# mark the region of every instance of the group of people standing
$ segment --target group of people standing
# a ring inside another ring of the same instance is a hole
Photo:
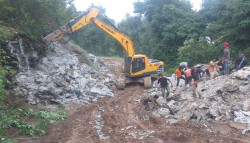
[[[218,64],[216,64],[216,58],[213,58],[211,62],[210,61],[209,66],[207,70],[208,72],[209,70],[208,75],[210,75],[210,79],[213,79],[218,76],[225,75],[229,75],[231,71],[233,72],[237,70],[239,70],[244,67],[247,63],[248,59],[246,58],[244,54],[241,54],[241,56],[233,60],[234,67],[231,70],[229,65],[230,59],[230,51],[228,42],[223,44],[224,48],[224,53],[223,58],[219,60]],[[216,71],[215,69],[216,67]]]
[[[205,73],[204,71],[199,68],[195,68],[192,63],[188,63],[187,68],[188,66],[188,69],[184,71],[182,71],[182,67],[180,66],[175,72],[176,75],[175,80],[177,80],[177,88],[179,85],[179,83],[181,79],[185,80],[185,85],[191,85],[191,86],[193,93],[194,98],[198,97],[197,96],[196,92],[198,94],[201,99],[201,90],[203,77]],[[171,87],[173,87],[173,83],[167,78],[162,76],[164,75],[160,74],[158,76],[158,81],[157,83],[159,88],[161,88],[163,98],[167,99],[167,96],[168,98],[170,92],[169,83],[171,84]],[[184,74],[185,77],[181,76]]]
[[[230,59],[230,52],[229,45],[227,42],[223,44],[224,50],[223,59],[222,57],[219,61],[217,65],[216,63],[217,59],[213,57],[209,64],[209,66],[204,72],[202,69],[194,67],[192,63],[187,63],[187,64],[184,71],[181,65],[175,72],[176,87],[178,87],[181,79],[185,81],[185,85],[186,87],[190,86],[192,90],[193,94],[193,98],[196,99],[197,97],[197,93],[199,98],[202,98],[201,88],[202,88],[203,79],[204,75],[209,76],[211,80],[220,75],[224,75],[226,76],[230,74],[230,69],[229,65]],[[167,100],[168,97],[170,93],[170,83],[172,88],[173,84],[170,79],[169,79],[161,74],[159,74],[158,76],[158,80],[157,84],[159,89],[160,87],[162,94],[163,98]],[[238,58],[233,61],[234,65],[234,69],[238,70],[242,68],[247,64],[247,60],[248,60],[244,55],[240,55],[242,56]],[[144,107],[147,112],[149,109],[149,102],[153,103],[155,105],[160,106],[157,101],[158,97],[159,98],[156,94],[155,96],[144,99],[143,105],[142,107]],[[139,116],[140,111],[143,111],[141,107],[138,114]]]
[[[209,66],[204,72],[202,69],[194,67],[192,63],[187,63],[186,69],[183,72],[183,69],[181,65],[175,72],[176,87],[178,87],[181,79],[186,81],[185,82],[185,86],[191,86],[191,88],[193,92],[193,97],[197,99],[197,93],[200,99],[201,97],[201,90],[203,78],[205,74],[209,75],[210,79],[214,79],[216,77],[220,75],[229,75],[230,73],[230,69],[229,65],[230,59],[230,52],[229,45],[227,42],[223,44],[224,50],[223,58],[219,60],[218,64],[216,64],[217,59],[213,57],[209,64]],[[161,74],[158,75],[158,80],[157,84],[160,89],[161,87],[162,95],[166,100],[169,95],[170,91],[169,84],[169,82],[173,88],[173,83],[167,78],[165,77]]]

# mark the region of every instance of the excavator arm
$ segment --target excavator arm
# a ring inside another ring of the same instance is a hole
[[[151,83],[151,79],[150,75],[163,72],[163,67],[164,63],[160,61],[155,61],[148,59],[146,55],[135,55],[134,50],[133,44],[130,38],[115,28],[108,25],[102,21],[96,18],[99,13],[99,10],[95,8],[92,8],[78,21],[71,27],[69,23],[71,23],[77,19],[82,16],[82,15],[72,20],[68,23],[58,29],[44,38],[44,41],[49,42],[53,42],[61,39],[67,35],[72,33],[89,24],[89,23],[93,23],[98,27],[107,33],[112,37],[118,41],[121,45],[126,55],[124,65],[123,72],[118,79],[117,84],[117,88],[120,89],[124,89],[126,84],[126,83],[133,82],[137,82],[144,83],[144,87],[146,88],[150,88],[152,84]]]
[[[100,20],[96,18],[99,13],[99,10],[95,8],[91,8],[88,13],[76,23],[69,29],[67,29],[68,25],[69,25],[68,23],[58,29],[54,32],[50,34],[44,38],[44,41],[49,42],[53,42],[61,39],[67,35],[72,33],[89,24],[89,23],[93,23],[95,24],[101,29],[107,33],[115,39],[120,43],[127,57],[132,56],[135,54],[133,44],[130,38],[121,32],[110,26]]]

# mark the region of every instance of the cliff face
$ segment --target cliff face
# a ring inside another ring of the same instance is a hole
[[[93,55],[89,54],[90,55],[85,56],[73,47],[67,44],[59,43],[52,43],[48,49],[46,55],[43,57],[39,56],[38,52],[32,48],[27,51],[27,46],[22,39],[17,40],[9,42],[8,46],[11,52],[11,56],[14,61],[18,67],[18,72],[15,77],[15,85],[14,89],[16,93],[25,98],[28,103],[33,104],[40,104],[44,105],[53,104],[66,104],[70,102],[78,103],[83,104],[87,104],[94,101],[104,96],[114,96],[114,94],[111,90],[115,83],[112,81],[115,81],[113,76],[106,73],[107,69],[102,60],[99,59]],[[88,66],[92,64],[92,67]]]

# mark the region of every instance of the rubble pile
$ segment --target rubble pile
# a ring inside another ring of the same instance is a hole
[[[236,122],[250,125],[250,83],[249,85],[250,77],[250,67],[246,67],[234,73],[229,76],[220,76],[214,79],[205,81],[203,82],[202,93],[202,98],[194,98],[191,90],[189,87],[173,88],[172,87],[170,95],[167,101],[161,97],[157,101],[162,105],[162,109],[158,110],[157,113],[162,116],[166,118],[166,122],[173,123],[183,120],[195,123],[207,124],[213,122]],[[157,95],[162,96],[160,91],[155,85],[154,88],[150,89],[145,96],[150,96]],[[174,83],[176,81],[171,81]]]
[[[106,136],[102,131],[102,127],[103,127],[105,122],[103,121],[101,117],[103,112],[104,112],[104,111],[103,107],[100,107],[97,112],[95,116],[95,120],[96,124],[95,128],[97,132],[99,137],[101,140],[105,140],[106,139],[110,137],[108,136]],[[92,124],[91,122],[90,124]]]
[[[35,55],[31,56],[25,50],[25,45],[21,43],[22,39],[18,41],[9,41],[9,47],[12,52],[12,56],[16,58],[19,65],[19,70],[16,76],[15,91],[21,96],[25,97],[28,103],[35,105],[38,104],[44,105],[59,104],[66,104],[70,102],[78,103],[83,104],[88,104],[99,99],[104,96],[109,96],[113,97],[114,93],[112,92],[112,88],[115,87],[115,80],[114,76],[110,74],[106,74],[108,69],[105,65],[103,61],[91,54],[89,54],[90,59],[93,65],[92,67],[86,64],[89,61],[83,61],[87,59],[80,53],[75,51],[74,48],[66,44],[58,43],[52,43],[45,57],[41,58],[40,60],[30,60],[31,57],[39,57]],[[37,53],[34,51],[30,51],[30,53]],[[35,65],[37,66],[30,67],[30,65]],[[31,62],[36,61],[36,63]]]

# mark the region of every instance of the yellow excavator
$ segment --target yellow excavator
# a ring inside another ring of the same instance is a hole
[[[127,83],[134,82],[138,82],[143,83],[145,88],[151,88],[152,84],[151,77],[150,75],[158,73],[162,73],[164,70],[164,63],[161,61],[153,59],[148,59],[146,55],[143,55],[139,54],[135,55],[133,44],[130,38],[123,33],[119,31],[115,28],[109,25],[98,19],[97,18],[98,13],[99,15],[99,11],[97,8],[93,8],[89,10],[85,14],[81,15],[82,16],[84,16],[71,27],[70,28],[69,23],[66,24],[47,36],[42,39],[47,42],[53,42],[61,39],[65,37],[66,35],[70,34],[87,25],[90,23],[93,23],[98,27],[107,33],[112,37],[118,41],[121,45],[125,53],[125,60],[121,75],[120,76],[117,81],[116,85],[118,89],[124,89]],[[70,21],[70,23],[74,21],[78,18],[81,17],[79,16]]]

